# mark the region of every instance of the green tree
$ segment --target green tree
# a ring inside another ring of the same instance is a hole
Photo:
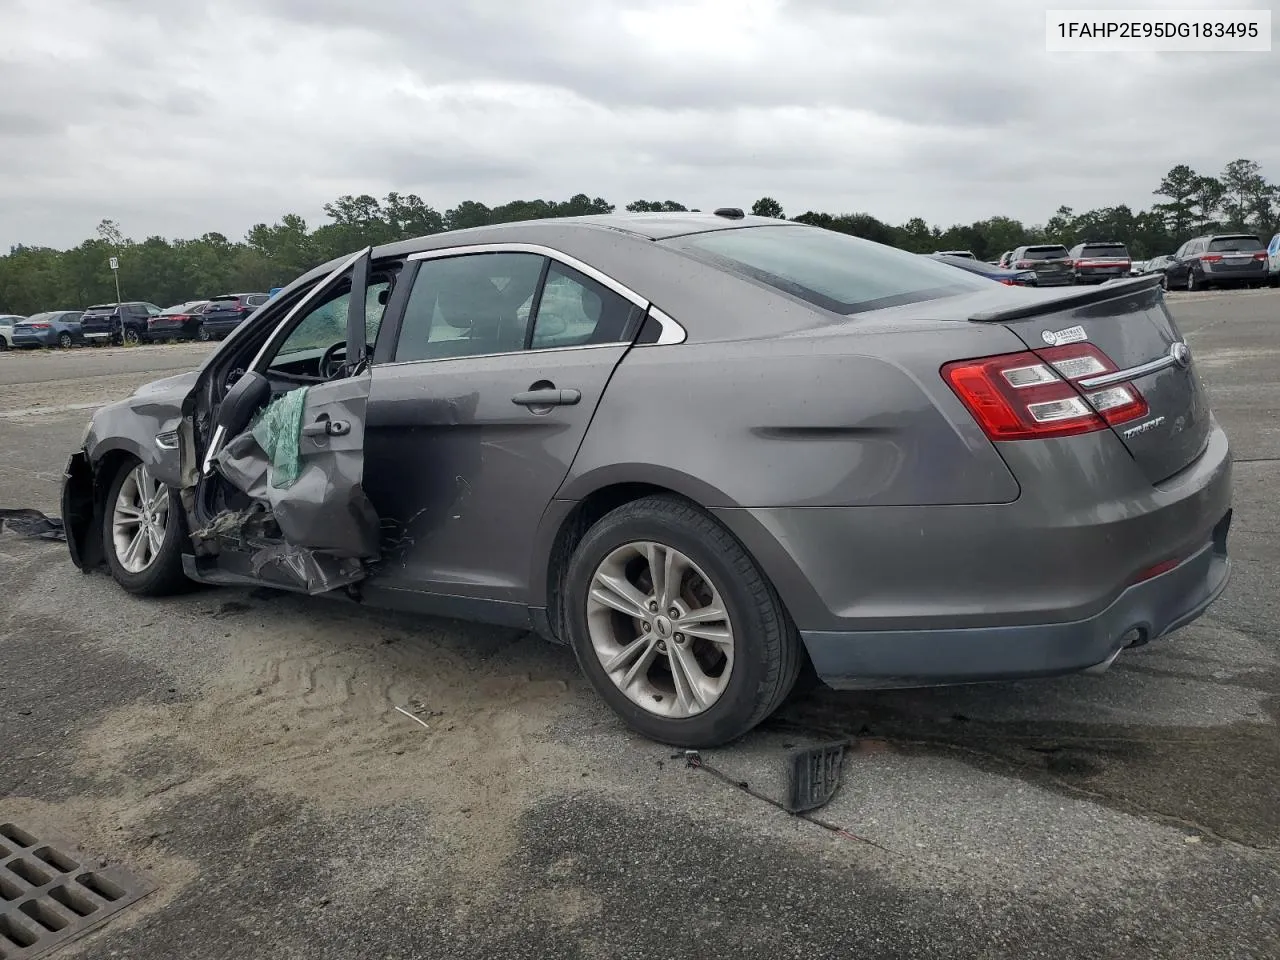
[[[776,199],[767,196],[761,198],[754,203],[751,208],[751,214],[755,216],[779,219],[785,219],[782,205]]]
[[[1188,165],[1180,164],[1172,168],[1164,177],[1153,194],[1170,198],[1165,202],[1156,204],[1153,209],[1162,216],[1169,231],[1175,236],[1182,236],[1190,231],[1197,216],[1198,182],[1201,178]]]

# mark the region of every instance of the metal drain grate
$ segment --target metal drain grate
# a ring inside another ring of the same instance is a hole
[[[37,837],[11,822],[0,824],[0,960],[33,960],[89,931],[125,907],[153,891],[154,886],[117,868],[101,868],[89,863],[72,845],[49,838]]]

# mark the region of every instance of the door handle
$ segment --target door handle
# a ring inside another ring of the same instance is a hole
[[[578,404],[581,398],[581,391],[574,389],[546,388],[521,392],[511,398],[513,403],[531,408]]]
[[[323,415],[314,422],[303,426],[300,431],[302,436],[311,437],[334,436],[344,436],[350,433],[350,423],[342,420],[331,420],[327,415]]]

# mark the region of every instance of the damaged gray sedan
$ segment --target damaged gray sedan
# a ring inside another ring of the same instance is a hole
[[[842,689],[985,681],[1105,669],[1122,651],[1165,635],[1202,614],[1227,583],[1232,458],[1154,279],[1054,292],[1004,287],[933,261],[825,230],[723,210],[713,214],[610,216],[524,223],[447,233],[363,251],[302,276],[242,324],[197,371],[151,384],[97,413],[67,469],[62,506],[72,560],[85,571],[103,567],[136,595],[164,595],[191,583],[263,585],[375,606],[526,628],[571,645],[592,686],[634,728],[662,742],[703,748],[739,737],[782,704],[804,668]]]

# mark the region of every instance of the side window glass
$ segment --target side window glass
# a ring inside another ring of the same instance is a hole
[[[421,263],[407,302],[393,360],[398,361],[431,360],[508,353],[524,349],[532,301],[546,259],[539,255],[523,253],[488,253],[425,260]]]
[[[532,349],[543,349],[617,342],[621,340],[634,308],[633,304],[613,291],[575,270],[553,260],[549,267],[535,321],[531,345]]]
[[[315,306],[301,318],[280,347],[271,363],[272,367],[311,358],[318,359],[325,350],[337,343],[345,343],[350,294],[349,283],[345,289],[340,289],[337,295]],[[390,278],[375,274],[370,279],[366,294],[366,340],[371,345],[375,342],[385,308],[386,294],[390,287]]]

